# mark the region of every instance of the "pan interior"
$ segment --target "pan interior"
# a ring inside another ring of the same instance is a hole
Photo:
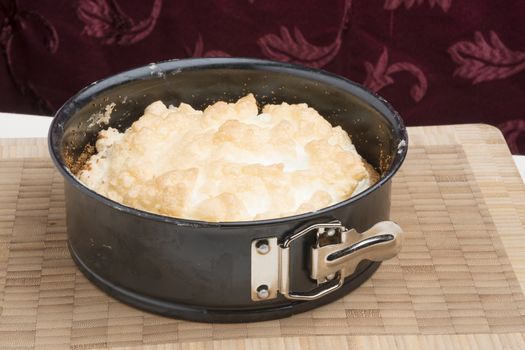
[[[80,169],[83,163],[94,150],[93,146],[99,131],[110,126],[123,131],[142,115],[145,107],[156,100],[161,100],[167,105],[177,105],[183,102],[191,104],[194,108],[201,109],[220,100],[232,102],[249,93],[253,93],[260,105],[271,103],[305,103],[314,108],[333,125],[339,125],[348,132],[359,153],[382,174],[386,173],[391,167],[398,151],[398,146],[404,136],[394,112],[376,97],[358,86],[341,79],[316,71],[305,70],[297,71],[290,67],[240,66],[217,66],[181,69],[168,65],[174,61],[158,65],[152,70],[151,66],[137,69],[128,73],[127,79],[121,74],[87,88],[62,108],[57,117],[62,118],[63,135],[58,137],[59,156],[64,164],[74,173]],[[92,123],[93,117],[104,113],[109,104],[114,104],[108,124]]]

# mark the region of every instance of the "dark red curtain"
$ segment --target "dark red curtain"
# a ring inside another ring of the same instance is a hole
[[[380,93],[400,111],[408,125],[484,122],[498,126],[504,133],[513,152],[525,154],[525,0],[298,0],[294,1],[260,0],[171,1],[167,0],[0,0],[0,111],[45,114],[51,114],[69,97],[88,83],[126,69],[165,59],[206,56],[232,56],[257,57],[298,63],[331,71],[361,83]]]

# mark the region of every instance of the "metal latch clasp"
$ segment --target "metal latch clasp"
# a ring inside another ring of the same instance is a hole
[[[252,259],[251,274],[252,300],[259,301],[276,298],[279,293],[291,300],[315,300],[333,292],[343,285],[345,277],[352,275],[362,260],[381,261],[394,257],[400,250],[403,232],[399,226],[393,222],[389,221],[380,222],[365,232],[359,233],[353,229],[347,229],[338,220],[329,223],[315,224],[289,236],[280,245],[276,237],[252,241]],[[312,291],[302,292],[292,291],[290,285],[290,252],[294,241],[312,232],[316,232],[316,244],[310,248],[310,276],[319,286]]]

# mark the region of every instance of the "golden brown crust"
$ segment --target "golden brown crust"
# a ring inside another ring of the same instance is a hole
[[[70,150],[66,149],[65,156],[65,163],[73,174],[76,175],[82,170],[91,170],[91,164],[86,162],[91,158],[92,155],[96,153],[96,149],[92,144],[87,144],[82,151],[79,156],[75,159],[72,155]]]
[[[313,109],[304,104],[265,105],[260,115],[255,99],[251,93],[235,103],[218,102],[199,112],[186,104],[168,108],[160,100],[147,107],[143,116],[123,134],[112,128],[101,131],[96,145],[98,153],[92,156],[78,175],[79,179],[89,187],[103,195],[129,206],[169,216],[210,221],[231,221],[276,218],[317,210],[343,200],[369,186],[377,177],[375,172],[356,152],[347,133],[341,127],[333,127]]]
[[[376,171],[374,167],[365,160],[363,159],[362,161],[369,178],[370,178],[371,185],[372,185],[379,181],[380,177],[380,174]]]

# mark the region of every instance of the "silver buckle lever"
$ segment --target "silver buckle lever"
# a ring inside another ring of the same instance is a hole
[[[252,259],[251,274],[252,300],[259,301],[276,298],[279,293],[288,299],[305,301],[318,299],[339,289],[344,283],[345,277],[352,275],[362,260],[382,261],[396,256],[400,249],[402,238],[402,230],[398,225],[390,221],[380,222],[365,232],[359,233],[353,229],[347,229],[338,221],[332,222],[312,225],[288,237],[279,245],[276,237],[254,240],[252,244]],[[310,277],[317,282],[318,288],[305,292],[290,291],[290,251],[293,242],[316,230],[316,244],[310,249],[311,269]]]

